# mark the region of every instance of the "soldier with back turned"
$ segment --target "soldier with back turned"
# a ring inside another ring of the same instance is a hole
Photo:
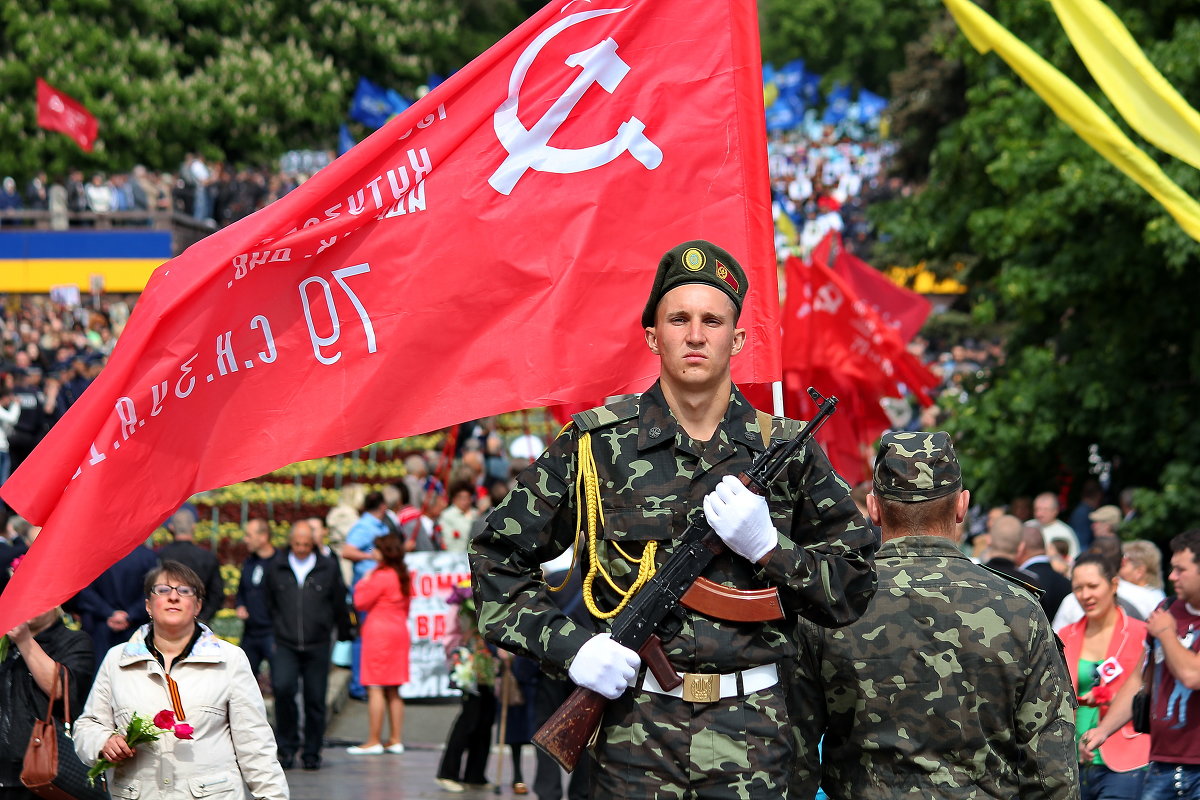
[[[801,731],[825,731],[820,783],[832,800],[871,800],[875,798],[1053,798],[1061,800],[1079,797],[1077,759],[1074,746],[1074,697],[1064,660],[1043,608],[1029,590],[1003,575],[971,562],[956,546],[957,529],[970,505],[950,438],[945,432],[886,433],[880,445],[868,507],[869,518],[882,528],[883,545],[876,557],[879,587],[863,617],[846,627],[831,631],[801,624],[802,650],[793,691],[793,720]],[[801,761],[793,776],[794,794],[813,789],[814,764]]]

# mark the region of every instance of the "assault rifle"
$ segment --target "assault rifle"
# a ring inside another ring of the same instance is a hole
[[[679,686],[683,681],[669,663],[655,629],[679,604],[705,611],[687,597],[714,556],[726,550],[724,544],[701,513],[686,529],[677,542],[671,556],[615,619],[611,629],[612,640],[638,653],[661,687],[669,691]],[[602,694],[578,686],[562,706],[537,731],[531,741],[568,771],[573,771],[581,754],[599,727],[608,700]],[[800,434],[792,439],[774,439],[739,478],[752,491],[763,496],[792,456],[806,443],[835,410],[838,401],[836,397],[824,398],[811,386],[807,393],[820,408]],[[708,581],[710,595],[717,584]]]

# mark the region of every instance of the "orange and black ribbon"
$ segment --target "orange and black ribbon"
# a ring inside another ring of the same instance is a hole
[[[164,673],[168,691],[175,718],[177,722],[182,722],[186,720],[186,715],[182,703],[178,685],[169,674]]]

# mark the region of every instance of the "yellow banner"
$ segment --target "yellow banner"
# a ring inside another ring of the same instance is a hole
[[[90,291],[92,275],[102,276],[105,292],[128,293],[140,293],[153,271],[163,263],[164,259],[0,259],[0,293],[48,293],[53,286],[76,285],[84,296]]]
[[[1193,239],[1200,241],[1200,205],[1169,178],[1153,160],[1135,145],[1097,105],[1076,85],[973,3],[968,0],[943,0],[964,34],[979,52],[996,51],[1050,107],[1054,112],[1094,149],[1154,197]]]
[[[1108,6],[1098,0],[1050,0],[1069,38],[1095,80],[1129,125],[1154,146],[1200,169],[1200,116],[1146,57],[1122,22]]]

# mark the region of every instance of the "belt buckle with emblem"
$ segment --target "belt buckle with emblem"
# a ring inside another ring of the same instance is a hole
[[[718,674],[704,674],[684,673],[684,683],[682,697],[684,701],[699,703],[712,703],[719,699],[718,694]]]

